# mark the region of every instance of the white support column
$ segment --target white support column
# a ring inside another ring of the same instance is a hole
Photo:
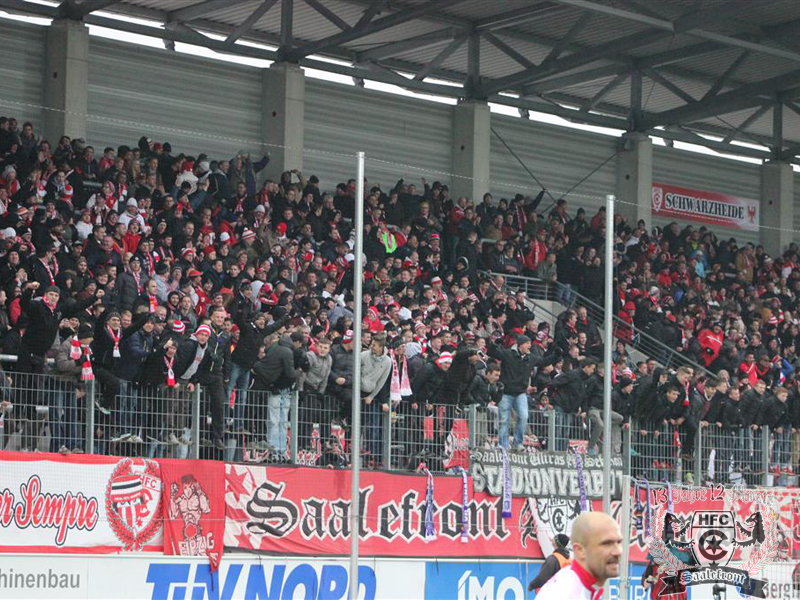
[[[262,78],[262,138],[266,143],[276,145],[266,147],[265,151],[270,153],[271,159],[266,169],[267,177],[277,180],[283,171],[303,168],[304,123],[304,104],[305,80],[303,71],[298,65],[284,62],[279,62],[264,70]]]
[[[450,194],[453,199],[464,195],[477,204],[481,201],[484,194],[490,191],[490,110],[487,102],[475,100],[459,101],[454,108],[453,119],[453,171],[456,176],[453,180]]]
[[[770,228],[761,230],[760,239],[765,251],[774,257],[779,256],[792,241],[793,214],[794,190],[794,177],[791,165],[785,162],[771,161],[763,164],[761,171],[762,183],[761,188],[760,225]]]
[[[73,138],[86,138],[88,100],[88,29],[83,22],[63,19],[52,20],[46,32],[45,45],[44,99],[46,108],[44,112],[44,134],[54,148],[61,135],[68,135]]]
[[[619,141],[623,148],[618,155],[617,178],[617,194],[616,212],[624,216],[630,225],[635,226],[639,219],[644,219],[648,229],[652,227],[652,207],[653,159],[652,140],[643,133],[625,133]]]

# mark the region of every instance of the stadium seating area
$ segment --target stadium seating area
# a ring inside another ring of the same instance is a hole
[[[584,299],[603,305],[604,213],[589,216],[563,199],[548,207],[542,197],[452,199],[446,184],[399,180],[390,191],[367,185],[365,224],[364,337],[352,339],[354,179],[325,190],[314,175],[288,170],[275,182],[259,176],[270,157],[174,156],[169,143],[141,138],[135,146],[98,149],[65,136],[54,145],[40,139],[33,124],[0,116],[0,349],[18,360],[8,363],[2,392],[5,442],[44,405],[52,452],[83,452],[86,430],[63,426],[80,404],[90,382],[97,386],[94,436],[132,452],[149,437],[164,448],[188,444],[182,432],[196,384],[202,387],[208,414],[207,446],[223,452],[230,435],[255,434],[259,449],[284,453],[291,402],[300,402],[300,411],[325,410],[328,421],[348,431],[354,350],[361,353],[365,422],[369,429],[387,412],[405,414],[411,426],[440,404],[445,437],[461,407],[473,404],[499,418],[489,430],[505,445],[515,421],[513,446],[526,447],[528,411],[554,409],[558,429],[577,417],[593,425],[588,451],[596,451],[602,408],[601,335],[584,307]],[[624,344],[617,344],[613,366],[615,426],[637,422],[637,432],[674,427],[684,461],[692,461],[696,431],[710,424],[719,430],[718,462],[723,457],[744,473],[754,471],[760,427],[769,427],[770,471],[790,476],[800,460],[800,378],[795,376],[800,328],[800,260],[794,243],[780,258],[691,226],[649,230],[646,223],[630,224],[617,215],[614,239],[617,259],[614,303],[616,315],[704,368],[662,371],[653,360],[633,363]],[[553,328],[537,321],[522,295],[506,288],[502,275],[525,275],[558,284],[555,298],[567,307]],[[37,391],[40,376],[61,382],[54,393]],[[148,411],[163,415],[164,425],[146,426],[141,415]],[[412,450],[411,469],[432,452],[421,445]],[[379,432],[365,441],[377,467]],[[19,449],[34,449],[36,436],[23,436]],[[666,456],[653,456],[658,468],[672,468]]]

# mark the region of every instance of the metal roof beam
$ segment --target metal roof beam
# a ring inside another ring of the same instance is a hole
[[[246,2],[251,2],[254,0],[206,0],[187,7],[168,12],[166,21],[171,22],[185,22],[208,14],[214,11],[230,7],[231,5]]]
[[[474,24],[474,30],[480,33],[504,28],[510,25],[517,25],[523,22],[531,20],[540,14],[548,11],[553,8],[558,8],[556,4],[548,1],[521,8],[477,20]]]
[[[567,32],[556,44],[542,62],[540,66],[544,68],[553,63],[562,53],[566,46],[572,42],[575,38],[585,27],[593,15],[588,12],[583,12],[573,24]]]
[[[586,101],[580,108],[580,112],[586,113],[594,108],[606,95],[612,91],[628,78],[630,77],[630,73],[628,71],[621,73],[609,82],[591,98]]]
[[[740,68],[742,64],[750,55],[750,51],[745,50],[737,57],[706,93],[701,100],[707,100],[717,95],[721,89],[725,86],[736,70]]]
[[[767,112],[771,108],[769,104],[766,104],[760,107],[749,116],[735,129],[727,134],[723,140],[726,143],[736,139],[742,132],[746,131],[747,127],[757,120]]]
[[[647,68],[642,71],[651,79],[685,102],[690,103],[694,102],[697,100],[677,85],[670,81],[668,79],[651,68]]]
[[[623,67],[616,65],[609,66],[596,68],[542,80],[534,84],[525,87],[522,95],[542,93],[561,89],[618,75],[622,72],[628,72],[631,66]]]
[[[277,2],[279,0],[264,0],[250,15],[229,34],[225,41],[225,44],[232,45],[252,28]]]
[[[294,44],[293,27],[293,0],[281,0],[280,38],[279,58],[285,56],[290,50]]]
[[[398,41],[385,44],[356,54],[357,61],[379,60],[400,54],[412,50],[416,50],[440,44],[451,40],[464,30],[458,28],[451,27]]]
[[[422,81],[431,74],[434,70],[439,68],[444,61],[460,48],[462,44],[466,41],[467,37],[463,35],[452,41],[435,57],[419,71],[415,74],[414,79],[416,81]]]
[[[536,65],[521,54],[505,42],[500,39],[490,32],[486,31],[481,34],[483,38],[526,69],[535,68]]]
[[[715,97],[687,104],[683,106],[656,114],[646,121],[648,127],[677,124],[688,122],[720,114],[724,114],[753,106],[760,106],[764,101],[759,95],[771,95],[791,87],[795,84],[800,83],[800,69],[774,77],[745,85]]]
[[[293,50],[288,54],[287,59],[296,60],[312,54],[318,53],[332,47],[341,45],[359,38],[388,29],[395,26],[418,18],[428,12],[454,4],[457,0],[428,0],[422,4],[404,9],[361,26],[357,26],[317,41],[311,42]]]
[[[484,93],[488,95],[504,90],[512,89],[518,86],[544,77],[551,74],[568,71],[620,53],[624,50],[629,50],[636,47],[650,45],[670,35],[668,32],[650,29],[646,29],[605,43],[590,49],[583,53],[575,54],[554,61],[549,65],[521,71],[489,82],[484,87]]]
[[[306,4],[339,28],[341,30],[347,30],[351,26],[318,0],[304,0]]]
[[[59,16],[71,19],[80,20],[86,15],[98,10],[101,10],[117,3],[120,0],[85,0],[81,2],[77,2],[74,0],[63,0],[58,7]]]
[[[556,2],[584,10],[588,10],[630,20],[677,34],[682,33],[710,40],[723,45],[739,47],[791,60],[800,63],[800,53],[785,50],[764,45],[756,41],[759,36],[746,35],[731,36],[703,30],[696,23],[704,23],[703,10],[673,21],[664,20],[598,3],[588,0],[553,0]],[[715,8],[710,11],[715,13]]]
[[[387,0],[372,0],[371,4],[362,14],[355,26],[356,28],[361,27],[372,21],[372,19],[384,9],[387,3]]]

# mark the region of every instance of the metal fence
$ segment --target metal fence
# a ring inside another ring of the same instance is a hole
[[[547,282],[534,278],[515,275],[502,274],[507,288],[521,290],[531,300],[544,300],[561,302],[566,308],[584,306],[589,316],[598,326],[604,322],[605,309],[593,301],[559,282]],[[690,366],[697,372],[703,371],[711,375],[703,366],[689,359],[674,348],[669,347],[655,337],[625,321],[615,314],[613,318],[614,337],[634,349],[657,361],[661,365],[670,368],[677,368],[683,366]]]
[[[7,373],[0,375],[0,448],[7,451],[82,453],[128,456],[198,458],[250,462],[284,463],[337,468],[349,466],[351,431],[350,403],[333,396],[290,391],[223,390],[224,399],[201,386],[154,387],[121,380],[116,387],[99,381],[77,382],[52,374]],[[435,473],[447,473],[455,467],[468,467],[470,448],[492,447],[500,443],[500,430],[509,432],[508,447],[518,451],[567,450],[594,453],[601,449],[602,417],[600,411],[580,415],[532,406],[526,416],[492,405],[419,405],[405,402],[386,404],[362,404],[362,455],[365,468],[414,471],[426,468]],[[763,426],[732,430],[710,424],[694,427],[664,423],[623,423],[612,421],[612,452],[623,456],[633,476],[654,481],[790,486],[797,485],[800,462],[800,433]],[[222,445],[212,442],[221,434]]]

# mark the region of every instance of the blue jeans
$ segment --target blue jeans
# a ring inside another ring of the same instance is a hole
[[[555,428],[555,438],[553,450],[560,451],[566,451],[570,437],[570,427],[571,429],[573,415],[564,411],[560,406],[554,406]]]
[[[292,391],[288,389],[284,389],[273,392],[270,392],[268,398],[268,443],[283,456],[287,448],[287,434],[289,426],[288,419],[292,396]]]
[[[250,370],[244,368],[232,361],[231,375],[227,390],[227,396],[229,399],[235,387],[236,393],[233,407],[231,413],[233,420],[233,429],[235,431],[244,426],[246,404],[247,394],[250,382]]]
[[[783,427],[783,431],[779,433],[776,431],[773,432],[773,463],[778,466],[785,467],[790,466],[790,448],[791,428]]]
[[[117,422],[119,433],[124,433],[139,434],[136,430],[137,426],[137,418],[138,400],[137,391],[134,382],[122,380],[119,380],[119,389],[117,407]]]
[[[514,436],[514,444],[519,445],[523,443],[525,433],[527,428],[528,412],[528,400],[527,393],[522,393],[516,396],[504,394],[501,399],[498,406],[499,410],[499,444],[503,447],[508,447],[509,425],[512,407],[517,415],[517,421]]]
[[[376,399],[369,405],[363,404],[364,420],[364,442],[365,448],[375,460],[380,460],[382,449],[382,419],[383,415],[382,406]]]
[[[78,415],[76,391],[73,386],[65,382],[55,381],[53,385],[50,409],[50,417],[54,452],[58,451],[62,445],[71,450],[83,446],[82,440],[78,440]]]

